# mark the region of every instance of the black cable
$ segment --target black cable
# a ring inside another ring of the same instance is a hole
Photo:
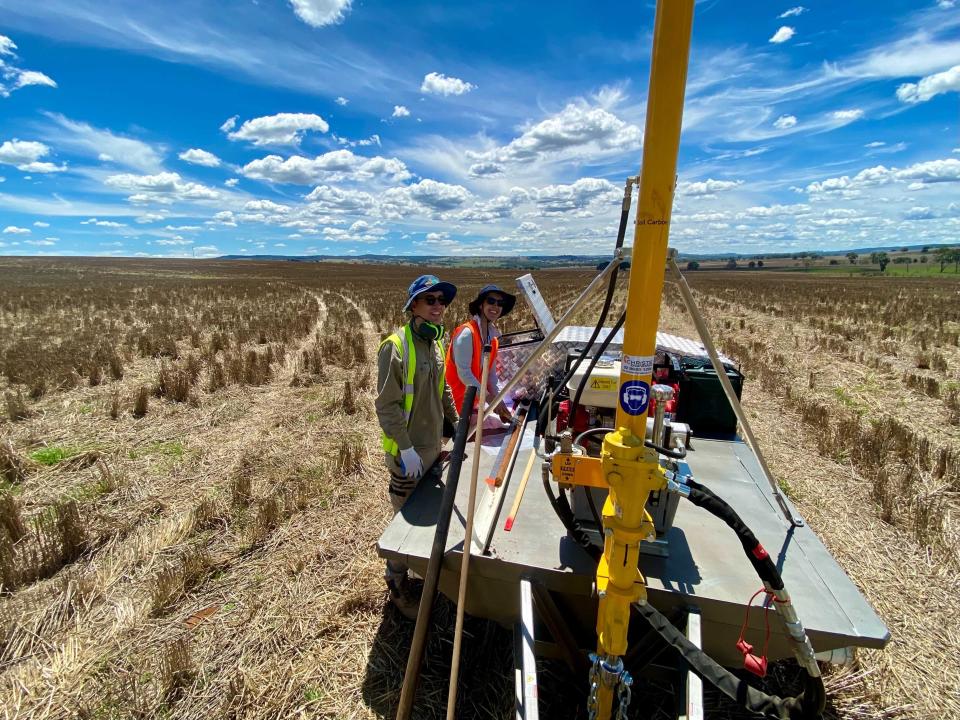
[[[723,500],[703,485],[692,478],[687,478],[687,484],[690,488],[689,500],[699,507],[703,508],[726,523],[736,534],[742,545],[745,555],[754,567],[760,579],[775,590],[781,590],[785,587],[782,578],[773,560],[753,533],[734,510]]]
[[[593,544],[590,538],[576,519],[565,495],[561,490],[559,498],[555,495],[551,486],[549,477],[545,475],[542,480],[549,501],[555,512],[574,541],[586,551],[595,563],[599,562],[602,551]]]
[[[646,439],[644,442],[645,447],[656,450],[659,453],[671,458],[681,460],[685,458],[687,454],[687,450],[685,446],[679,451],[672,450],[656,444]]]
[[[598,321],[585,347],[557,387],[564,388],[577,371],[584,358],[593,346],[606,320],[615,289],[616,281],[619,271],[619,264],[611,273],[606,296]],[[632,194],[632,180],[628,180],[625,187],[620,220],[615,246],[615,251],[621,249],[624,243],[626,228],[628,223]],[[546,421],[547,413],[543,412],[544,408],[540,408],[544,428]],[[538,434],[543,434],[539,424],[537,430]]]
[[[825,705],[825,693],[822,678],[807,676],[805,687],[800,696],[785,698],[771,696],[751,686],[720,665],[692,643],[650,603],[633,605],[635,609],[668,644],[678,651],[685,665],[702,679],[715,687],[727,696],[752,712],[779,720],[811,720],[819,717]]]
[[[600,358],[608,347],[613,338],[623,325],[625,321],[625,310],[614,326],[609,332],[598,349],[594,354],[589,365],[578,386],[577,391],[571,403],[570,410],[571,424],[575,417],[580,403],[580,399],[587,382]]]

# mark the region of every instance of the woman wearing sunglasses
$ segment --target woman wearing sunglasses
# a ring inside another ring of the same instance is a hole
[[[517,298],[492,284],[482,288],[477,296],[468,306],[471,318],[453,331],[446,358],[446,378],[458,408],[461,406],[466,387],[471,386],[479,388],[482,375],[481,354],[483,345],[489,343],[491,347],[490,369],[488,377],[487,398],[493,398],[497,393],[499,384],[495,366],[500,331],[495,323],[512,310]],[[494,411],[503,423],[509,423],[513,416],[502,401]]]
[[[400,510],[425,473],[440,471],[438,460],[443,442],[445,424],[453,428],[458,422],[457,408],[445,380],[444,315],[446,308],[456,295],[456,287],[432,275],[421,275],[410,285],[404,311],[409,313],[409,321],[382,341],[378,354],[378,369],[376,411],[382,431],[381,439],[386,465],[390,473],[389,494],[394,514]],[[385,578],[393,602],[405,617],[415,620],[419,603],[418,588],[411,583],[404,563],[389,560],[387,564]]]

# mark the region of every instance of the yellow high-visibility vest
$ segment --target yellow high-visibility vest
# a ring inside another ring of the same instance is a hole
[[[416,352],[413,341],[411,325],[404,325],[402,339],[399,331],[395,332],[383,340],[378,349],[378,353],[388,341],[395,346],[401,357],[402,375],[404,379],[403,416],[409,428],[414,399],[414,379],[416,367]],[[391,455],[395,456],[400,452],[397,442],[381,431],[381,441],[384,451]],[[438,392],[442,397],[445,381],[443,369],[441,366]],[[442,359],[445,354],[443,343],[439,338],[436,343]]]

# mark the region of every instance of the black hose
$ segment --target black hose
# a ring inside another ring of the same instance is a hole
[[[724,521],[736,534],[740,541],[747,559],[751,562],[762,581],[769,584],[774,590],[781,590],[785,587],[782,578],[773,560],[756,537],[739,516],[728,504],[699,482],[691,478],[686,481],[690,489],[689,500]]]
[[[565,495],[561,490],[559,497],[555,495],[551,486],[549,477],[545,475],[543,481],[545,491],[552,507],[573,540],[587,552],[595,563],[598,563],[603,551],[594,545],[590,538],[576,519]]]
[[[779,699],[767,696],[746,686],[689,643],[689,647],[681,647],[670,640],[652,620],[651,624],[678,649],[693,671],[750,710],[772,717],[787,720],[818,717],[825,704],[825,693],[822,678],[807,673],[806,686],[803,693],[796,698]],[[745,554],[765,586],[774,591],[783,591],[785,586],[781,575],[770,555],[732,507],[707,487],[691,478],[687,478],[687,484],[690,489],[689,500],[722,520],[735,532],[742,545]],[[641,609],[642,614],[650,620],[652,616]]]
[[[588,352],[593,347],[606,319],[612,300],[619,271],[619,265],[611,273],[607,291],[602,309],[596,325],[584,349],[559,383],[559,387],[565,387],[576,372]],[[628,180],[625,187],[621,214],[615,246],[615,251],[621,249],[624,243],[626,228],[628,224],[632,193],[632,180]],[[543,428],[545,426],[547,414],[542,406],[539,410],[544,419]],[[537,433],[542,434],[541,427],[538,423]]]
[[[591,359],[591,361],[578,386],[577,391],[570,405],[570,417],[572,423],[576,416],[582,394],[587,382],[600,358],[603,354],[615,335],[623,325],[625,321],[625,310],[614,326],[609,332]]]
[[[821,678],[808,676],[802,693],[798,697],[781,698],[769,695],[751,686],[717,663],[691,642],[672,624],[649,603],[633,605],[635,609],[668,644],[678,651],[685,665],[698,676],[715,687],[728,697],[752,712],[780,720],[811,720],[819,717],[825,705],[825,690]]]
[[[656,450],[659,453],[671,458],[681,460],[686,458],[687,452],[686,447],[682,447],[682,449],[678,451],[672,450],[656,444],[646,439],[644,442],[645,447]]]

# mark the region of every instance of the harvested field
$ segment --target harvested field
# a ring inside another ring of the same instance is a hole
[[[393,717],[412,627],[389,606],[374,543],[390,516],[372,406],[377,342],[398,320],[407,285],[423,268],[295,263],[2,259],[0,263],[0,570],[0,698],[8,718],[233,717]],[[956,492],[960,487],[960,284],[938,280],[834,279],[743,273],[693,273],[690,280],[724,350],[744,364],[747,406],[774,470],[809,521],[890,627],[894,640],[886,651],[861,654],[857,668],[832,675],[831,714],[843,718],[960,716],[960,682],[954,661],[960,641],[951,601],[957,586]],[[510,633],[476,618],[468,623],[460,698],[462,717],[507,717],[513,705]],[[453,620],[450,604],[440,604],[417,716],[442,717]],[[537,281],[555,312],[566,308],[592,275],[593,269],[536,272]],[[437,273],[462,288],[447,318],[451,327],[466,312],[466,300],[487,281],[512,286],[515,272],[460,270]],[[569,717],[581,701],[559,665],[544,664],[556,701],[549,717]],[[668,288],[662,328],[693,335],[677,299]],[[527,326],[530,317],[519,305],[506,330]],[[599,307],[599,297],[580,319],[589,323]]]

